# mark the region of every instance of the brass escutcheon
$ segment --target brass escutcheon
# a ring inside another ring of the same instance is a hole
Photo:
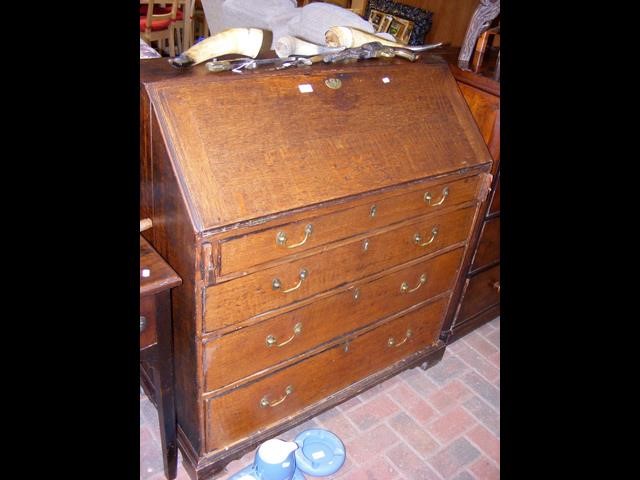
[[[371,206],[370,211],[370,217],[375,217],[377,213],[377,207],[375,204]]]
[[[324,81],[326,86],[332,89],[338,89],[341,87],[342,83],[340,79],[334,78],[329,78]]]

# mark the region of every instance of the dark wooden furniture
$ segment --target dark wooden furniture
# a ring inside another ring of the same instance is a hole
[[[165,60],[148,60],[141,64],[141,217],[151,217],[154,227],[142,233],[184,280],[173,296],[175,385],[178,438],[185,465],[192,478],[205,478],[266,440],[409,367],[429,367],[443,356],[445,344],[439,337],[454,288],[459,282],[464,257],[480,205],[489,191],[491,156],[445,61],[427,55],[415,64],[401,59],[380,59],[345,65],[322,64],[278,71],[209,74],[202,65],[185,72],[173,71]]]
[[[459,296],[454,295],[454,304],[458,305],[451,308],[441,336],[449,344],[484,323],[500,315],[500,83],[494,79],[496,66],[495,57],[486,59],[486,63],[476,72],[461,69],[457,65],[457,50],[453,50],[444,56],[450,63],[450,68],[467,103],[479,127],[493,160],[491,171],[493,178],[490,195],[480,207],[482,221],[478,223],[471,239],[471,247],[465,259],[465,268],[462,288],[458,290]]]
[[[179,285],[182,281],[171,268],[141,235],[140,242],[140,344],[141,382],[146,392],[158,409],[165,475],[170,479],[176,478],[177,468],[176,416],[175,414],[173,360],[173,344],[170,289]]]

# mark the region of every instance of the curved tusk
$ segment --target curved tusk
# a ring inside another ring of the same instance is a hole
[[[180,55],[169,60],[172,65],[176,67],[189,67],[222,55],[231,54],[238,54],[253,58],[257,57],[261,52],[270,50],[272,40],[272,32],[268,30],[264,30],[255,28],[231,28],[218,33],[199,42],[194,45]]]
[[[311,56],[328,53],[336,53],[342,51],[345,47],[342,46],[332,47],[320,45],[303,40],[293,36],[288,35],[279,38],[275,44],[275,51],[279,58],[285,58],[296,55],[305,56]]]
[[[442,42],[434,44],[428,44],[417,46],[413,46],[401,44],[353,27],[333,26],[325,34],[326,42],[328,46],[333,47],[343,46],[347,48],[353,48],[362,46],[364,44],[372,42],[379,42],[384,45],[399,48],[407,49],[415,52],[419,52],[443,46]]]

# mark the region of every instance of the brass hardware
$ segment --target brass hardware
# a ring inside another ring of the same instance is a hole
[[[435,239],[440,229],[436,226],[434,226],[431,231],[432,236],[431,237],[427,242],[421,243],[422,241],[422,237],[419,233],[415,233],[413,239],[416,244],[421,247],[424,247],[432,243]]]
[[[298,289],[302,284],[304,280],[308,277],[308,271],[303,268],[299,274],[299,280],[295,286],[285,290],[282,290],[282,293],[288,293]],[[272,282],[272,289],[276,290],[280,289],[282,285],[280,280],[276,277]]]
[[[375,204],[371,206],[370,211],[370,217],[375,217],[377,213],[377,207]]]
[[[334,78],[330,78],[325,80],[325,82],[324,82],[326,86],[332,89],[338,89],[341,87],[342,83],[340,79]]]
[[[389,337],[387,343],[389,347],[398,347],[406,342],[412,335],[412,331],[411,329],[407,329],[406,335],[404,339],[401,342],[397,343],[396,342],[394,338],[395,337]]]
[[[492,287],[499,293],[500,293],[500,283],[501,282],[497,281],[493,283]]]
[[[362,244],[362,249],[363,251],[367,251],[369,247],[369,243],[370,243],[368,239],[365,239]]]
[[[423,273],[419,278],[419,282],[417,286],[412,289],[409,288],[409,286],[407,282],[403,282],[400,287],[401,293],[410,293],[414,292],[419,289],[422,285],[426,283],[427,279],[427,277],[425,273]]]
[[[275,345],[277,347],[281,347],[289,343],[298,335],[302,332],[302,323],[300,322],[295,324],[293,331],[294,332],[292,336],[284,342],[277,344],[277,338],[273,335],[267,335],[265,344],[266,342],[267,347],[271,347]]]
[[[343,350],[345,353],[349,351],[350,345],[349,341],[346,341],[344,345]]]
[[[279,246],[284,246],[289,249],[295,248],[300,246],[306,243],[313,231],[313,227],[312,224],[306,224],[304,231],[305,235],[303,239],[299,242],[295,244],[290,245],[286,245],[287,240],[287,236],[285,232],[279,231],[276,236],[276,244]]]
[[[356,288],[353,293],[353,297],[355,301],[358,301],[360,297],[360,289],[358,288]]]
[[[284,401],[288,396],[292,394],[294,390],[292,386],[290,385],[286,387],[284,396],[278,400],[274,402],[269,402],[267,396],[264,396],[260,401],[260,406],[263,408],[270,407],[274,407],[278,405]]]
[[[147,320],[145,316],[140,316],[140,333],[141,333],[146,329],[147,325]]]
[[[424,197],[424,202],[433,207],[434,206],[438,206],[442,204],[445,200],[447,197],[449,193],[449,189],[448,187],[444,187],[442,191],[441,197],[440,200],[435,203],[431,204],[432,196],[430,192],[429,191],[425,192]]]

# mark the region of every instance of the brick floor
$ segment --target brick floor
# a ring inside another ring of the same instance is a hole
[[[347,453],[347,461],[337,473],[328,477],[306,477],[345,480],[492,480],[500,478],[500,322],[499,317],[448,346],[442,361],[426,371],[416,368],[402,372],[385,382],[279,436],[283,440],[292,440],[302,430],[315,427],[331,430],[343,440]],[[142,394],[140,400],[140,479],[163,480],[157,413],[147,397]],[[252,452],[232,462],[216,480],[224,480],[251,463],[254,456]],[[189,480],[179,454],[178,480]]]

